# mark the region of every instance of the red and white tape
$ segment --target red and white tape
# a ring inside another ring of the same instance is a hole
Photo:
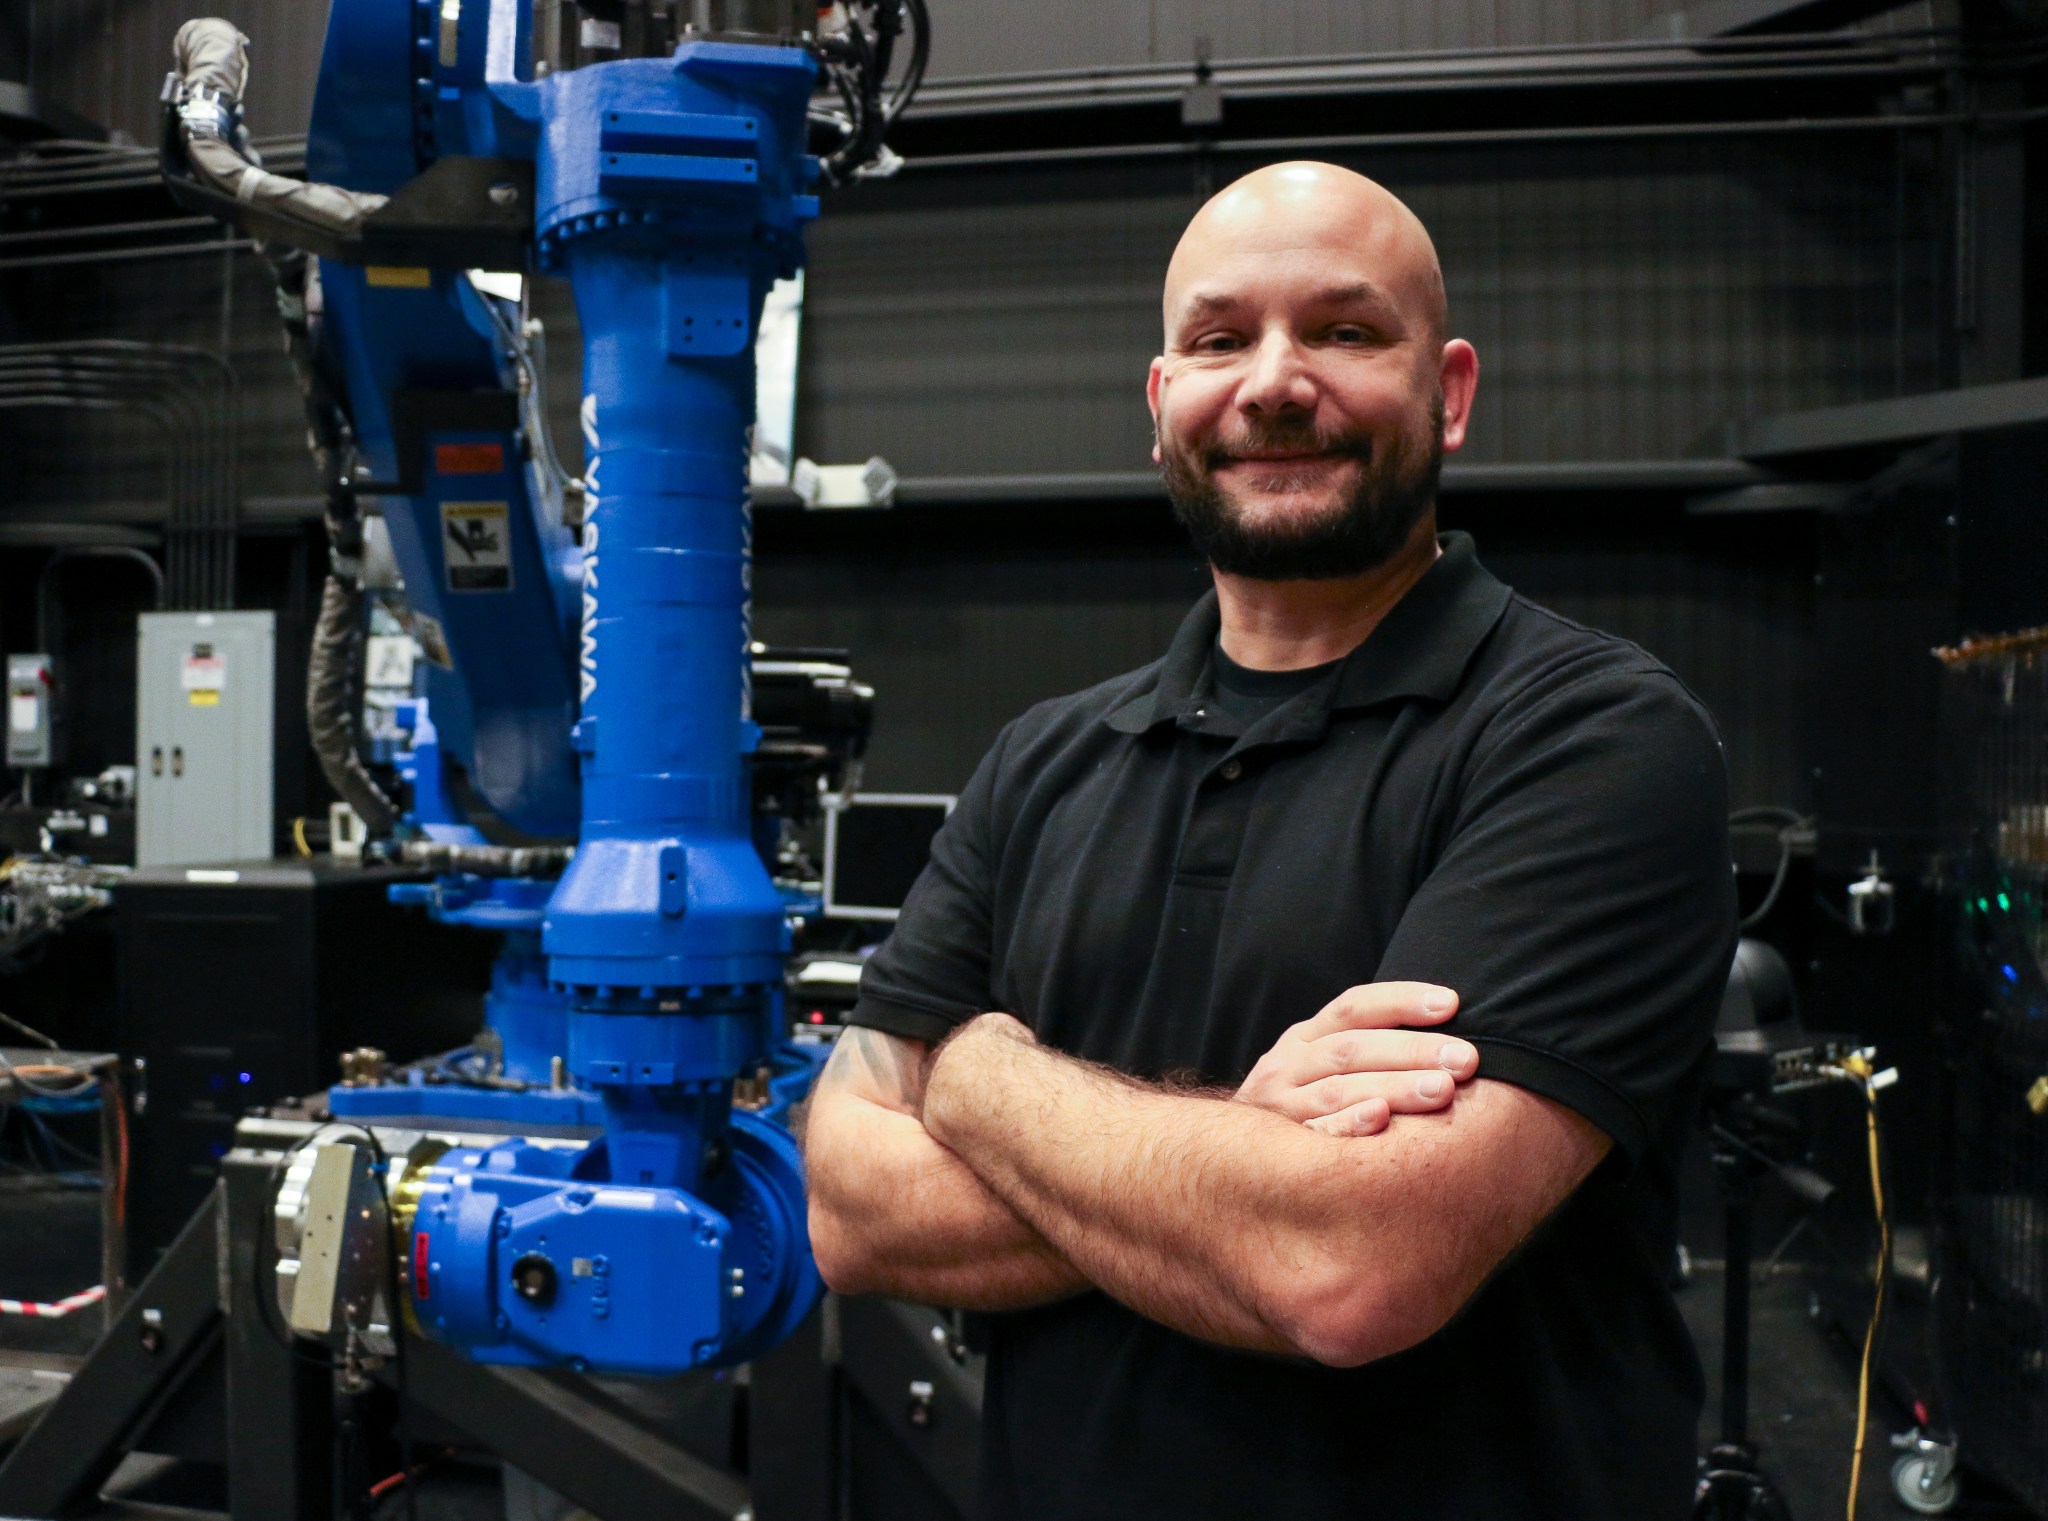
[[[105,1299],[105,1285],[99,1285],[53,1302],[37,1302],[0,1298],[0,1314],[48,1318],[60,1318]]]

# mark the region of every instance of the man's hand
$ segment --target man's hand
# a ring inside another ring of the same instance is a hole
[[[1465,1041],[1401,1027],[1441,1023],[1457,1011],[1457,995],[1449,989],[1425,983],[1391,982],[1356,986],[1345,991],[1310,1019],[1289,1028],[1255,1066],[1235,1097],[1333,1136],[1369,1136],[1386,1128],[1395,1113],[1427,1113],[1449,1106],[1460,1082],[1470,1081],[1478,1069],[1478,1051]]]

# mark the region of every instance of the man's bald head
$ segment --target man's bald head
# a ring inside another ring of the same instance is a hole
[[[1465,341],[1448,337],[1443,279],[1432,242],[1416,216],[1384,187],[1340,166],[1298,161],[1264,168],[1236,182],[1200,208],[1175,250],[1165,283],[1165,346],[1150,368],[1146,390],[1156,429],[1154,451],[1176,512],[1216,571],[1250,580],[1328,579],[1364,574],[1427,536],[1442,457],[1462,445],[1477,375],[1477,355]]]
[[[1318,250],[1341,251],[1366,264],[1378,281],[1438,344],[1449,331],[1444,283],[1433,241],[1415,214],[1397,197],[1376,182],[1341,166],[1311,160],[1271,165],[1248,174],[1211,198],[1195,215],[1177,246],[1166,275],[1163,310],[1169,338],[1187,302],[1201,298],[1219,270],[1245,261],[1314,254]]]

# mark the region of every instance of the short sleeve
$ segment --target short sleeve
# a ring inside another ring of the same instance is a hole
[[[1710,720],[1675,678],[1660,669],[1602,672],[1513,704],[1498,716],[1468,770],[1449,838],[1400,920],[1377,972],[1378,978],[1432,981],[1458,990],[1461,1006],[1451,1028],[1480,1048],[1480,1075],[1510,1082],[1569,1106],[1603,1130],[1631,1159],[1639,1159],[1689,1085],[1708,1049],[1736,935],[1724,758]]]
[[[958,1025],[992,1007],[990,988],[995,860],[995,788],[1010,730],[1006,728],[977,768],[950,815],[933,839],[929,860],[907,896],[896,925],[863,969],[857,1000],[847,1022],[918,1040],[937,1043]]]

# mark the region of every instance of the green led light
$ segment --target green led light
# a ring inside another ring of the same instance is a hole
[[[1977,900],[1977,907],[1980,912],[1988,912],[1990,904],[1987,899],[1981,898]]]
[[[2001,910],[2009,912],[2011,907],[2008,895],[2002,892],[1997,895],[1997,901]]]

